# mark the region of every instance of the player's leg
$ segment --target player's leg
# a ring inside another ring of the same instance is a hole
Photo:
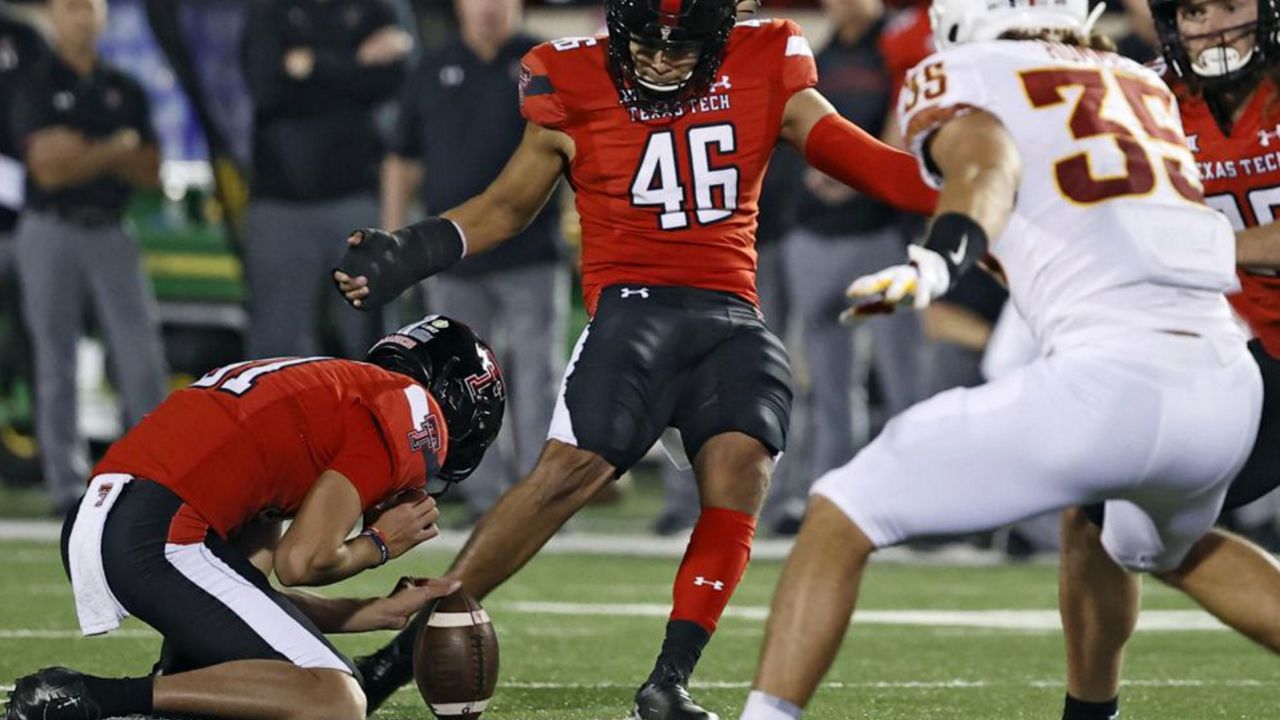
[[[97,556],[109,597],[161,633],[174,652],[191,664],[192,670],[157,677],[101,678],[63,669],[44,671],[17,681],[10,710],[18,718],[94,717],[95,708],[104,718],[153,713],[270,720],[314,717],[359,718],[364,714],[364,698],[352,674],[353,667],[288,599],[272,588],[266,577],[225,541],[210,532],[175,494],[154,482],[132,480],[111,505],[86,511],[94,496],[83,502],[67,551],[81,610],[103,602],[101,594],[93,594],[93,572],[74,573],[77,566],[89,569]],[[101,542],[95,544],[93,528],[100,528]]]
[[[687,314],[678,297],[669,305],[664,297],[680,292],[648,287],[643,294],[623,296],[617,287],[604,290],[596,315],[580,337],[566,369],[551,424],[548,441],[534,469],[507,492],[478,523],[447,575],[460,580],[466,590],[481,599],[521,568],[554,533],[597,492],[642,457],[667,425],[675,399],[659,397],[650,388],[671,385],[690,339],[680,328]],[[359,662],[370,711],[377,708],[394,690],[410,680],[413,638],[422,619],[421,614],[388,645]]]
[[[820,495],[814,495],[797,538],[778,583],[771,607],[754,687],[742,717],[754,720],[791,720],[800,716],[801,709],[811,697],[836,656],[850,621],[866,562],[876,546],[838,506]]]
[[[742,718],[746,720],[797,718],[838,651],[849,611],[855,606],[866,555],[874,548],[887,547],[919,536],[967,533],[987,529],[1063,507],[1120,488],[1141,472],[1158,431],[1144,422],[1161,391],[1090,358],[1066,353],[1037,361],[996,382],[978,388],[951,390],[917,405],[889,423],[882,434],[848,464],[827,474],[815,484],[809,519],[816,529],[802,528],[803,546],[797,544],[780,579],[756,686]],[[1113,430],[1117,425],[1134,429],[1122,437]],[[837,510],[846,517],[843,524],[831,515]]]
[[[1136,624],[1139,610],[1141,586],[1138,576],[1128,572],[1115,563],[1102,546],[1100,528],[1081,509],[1070,509],[1063,512],[1059,575],[1059,606],[1064,632],[1067,663],[1067,694],[1063,715],[1064,720],[1110,720],[1118,710],[1118,695],[1124,647]],[[1101,505],[1094,509],[1100,513]]]
[[[1177,569],[1156,575],[1161,581],[1188,594],[1207,611],[1229,626],[1275,653],[1280,654],[1280,565],[1272,555],[1242,537],[1220,530],[1215,530],[1197,542],[1185,560]]]
[[[785,448],[791,397],[789,364],[782,344],[748,306],[729,305],[729,337],[700,359],[680,390],[681,400],[674,416],[689,456],[693,457],[702,508],[674,581],[672,609],[662,648],[649,678],[636,695],[636,715],[647,720],[713,718],[688,697],[686,687],[703,649],[711,637],[748,564],[759,511],[766,494],[776,458]]]

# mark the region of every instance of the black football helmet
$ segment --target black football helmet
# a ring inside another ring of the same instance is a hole
[[[1187,4],[1190,0],[1148,0],[1161,46],[1162,54],[1170,69],[1184,82],[1197,89],[1214,90],[1231,90],[1254,80],[1266,66],[1277,57],[1277,33],[1280,29],[1277,17],[1280,0],[1257,0],[1257,20],[1220,31],[1212,34],[1221,40],[1221,46],[1204,50],[1198,58],[1192,58],[1186,46],[1186,39],[1179,30],[1177,16],[1179,7]],[[1234,50],[1225,46],[1227,42],[1252,35],[1254,50],[1242,57]]]
[[[447,427],[448,443],[445,461],[435,478],[450,485],[465,480],[476,468],[501,429],[505,405],[506,389],[501,370],[492,351],[467,325],[442,315],[430,315],[420,321],[402,328],[381,339],[368,352],[367,361],[388,370],[409,376],[429,391],[440,406]]]
[[[705,94],[714,81],[735,22],[738,0],[605,0],[608,32],[608,63],[610,73],[624,104],[630,106],[646,106],[650,109],[673,108],[679,103]],[[689,75],[674,86],[657,86],[638,77],[630,42],[650,48],[669,50],[697,50],[697,63]]]

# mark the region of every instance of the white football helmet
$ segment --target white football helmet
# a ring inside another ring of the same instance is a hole
[[[930,9],[930,16],[936,47],[942,49],[958,44],[993,40],[1003,33],[1013,29],[1070,29],[1088,33],[1105,7],[1101,2],[1092,14],[1089,10],[1089,0],[933,0]]]

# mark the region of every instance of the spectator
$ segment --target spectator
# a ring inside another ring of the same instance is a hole
[[[454,0],[460,33],[424,56],[404,87],[398,126],[384,168],[382,226],[403,227],[414,186],[421,184],[423,205],[428,212],[444,211],[481,192],[498,174],[519,143],[524,129],[518,94],[521,57],[540,41],[520,32],[522,0]],[[431,307],[465,322],[493,342],[506,373],[511,411],[498,452],[490,453],[473,478],[463,487],[472,517],[479,518],[509,486],[533,468],[544,442],[554,407],[567,331],[569,272],[562,256],[562,241],[555,201],[550,202],[522,234],[493,251],[465,260],[431,282]]]
[[[1122,0],[1128,22],[1129,32],[1116,41],[1117,50],[1120,54],[1146,64],[1156,59],[1160,54],[1161,44],[1157,35],[1148,0]]]
[[[354,228],[374,224],[378,217],[378,166],[384,150],[373,119],[378,104],[394,97],[402,82],[405,62],[413,46],[410,36],[396,25],[394,11],[385,0],[256,0],[250,12],[243,56],[244,68],[254,108],[252,197],[247,218],[245,252],[250,318],[248,349],[250,357],[314,354],[316,347],[317,310],[326,304],[344,355],[357,357],[381,329],[380,317],[365,318],[334,297],[326,277],[345,249],[344,237]]]
[[[875,269],[897,261],[905,247],[893,210],[810,168],[804,176],[805,191],[800,201],[798,226],[787,239],[785,249],[793,306],[803,334],[804,354],[810,371],[812,404],[812,478],[845,462],[869,437],[869,423],[864,386],[867,378],[866,353],[855,353],[854,339],[871,341],[871,357],[884,393],[887,414],[895,414],[915,401],[920,341],[919,318],[911,314],[895,314],[868,320],[855,336],[836,321],[845,299],[849,273]],[[820,80],[817,88],[845,116],[872,134],[880,134],[891,107],[892,82],[876,43],[884,26],[884,9],[880,0],[822,0],[834,32],[830,41],[816,56]]]
[[[144,92],[134,80],[106,65],[97,57],[96,42],[106,25],[106,0],[49,0],[49,14],[54,33],[54,53],[23,79],[12,106],[12,135],[25,150],[27,200],[16,232],[16,258],[26,322],[32,339],[37,371],[37,433],[46,485],[58,511],[68,510],[81,494],[89,468],[87,444],[77,431],[76,354],[86,293],[92,298],[113,358],[127,425],[132,425],[163,399],[165,372],[152,293],[142,271],[138,244],[121,222],[124,209],[135,188],[157,188],[160,157]]]
[[[0,397],[11,395],[18,377],[30,380],[29,343],[20,314],[20,293],[14,268],[14,252],[13,234],[25,194],[25,185],[20,146],[10,131],[8,120],[0,113],[0,311],[5,317],[5,331],[0,337]],[[28,22],[12,6],[0,5],[0,108],[14,107],[20,78],[43,59],[49,50],[44,41]]]

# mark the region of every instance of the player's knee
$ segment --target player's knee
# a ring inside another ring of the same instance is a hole
[[[364,720],[366,713],[367,703],[365,694],[356,679],[347,673],[331,670],[318,671],[320,678],[316,690],[312,695],[315,701],[311,705],[311,711],[305,717],[317,720]]]
[[[757,512],[768,490],[774,464],[772,453],[754,438],[740,433],[726,433],[712,438],[698,451],[695,461],[703,505],[728,508],[753,513]]]
[[[569,499],[581,497],[584,502],[612,478],[614,469],[607,460],[595,453],[553,440],[547,445],[531,477],[531,481],[536,482],[542,492],[538,495],[546,505]]]

